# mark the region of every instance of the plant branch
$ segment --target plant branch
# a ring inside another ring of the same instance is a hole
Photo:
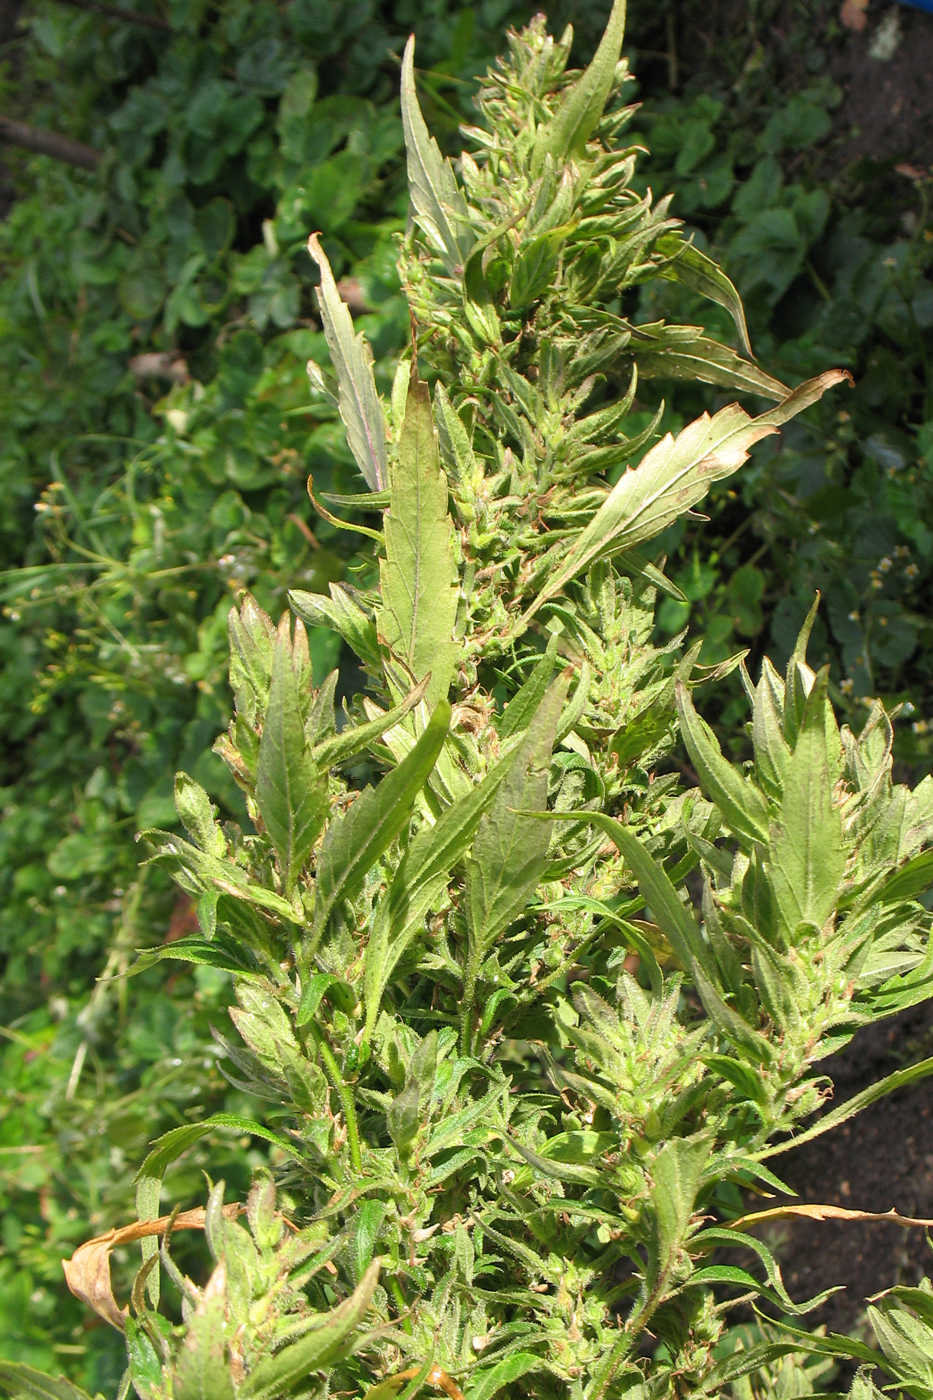
[[[147,27],[162,32],[171,32],[171,25],[161,18],[100,3],[95,0],[57,0],[61,4],[66,4],[80,10],[100,14],[110,18]]]
[[[316,1026],[311,1026],[312,1034],[320,1052],[324,1070],[339,1098],[346,1125],[348,1146],[353,1170],[358,1173],[362,1171],[362,1158],[360,1140],[354,1100],[351,1089],[342,1076],[334,1054],[325,1036]]]
[[[0,116],[0,141],[27,149],[91,171],[96,168],[101,158],[101,153],[90,146],[59,133],[37,128],[5,116]]]

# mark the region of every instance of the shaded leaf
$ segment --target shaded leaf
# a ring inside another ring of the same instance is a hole
[[[534,1370],[547,1369],[544,1360],[530,1352],[522,1351],[514,1351],[490,1367],[478,1367],[470,1375],[469,1400],[489,1400],[506,1386],[513,1384],[518,1379]]]
[[[286,897],[291,894],[323,826],[329,806],[326,774],[320,772],[307,749],[304,734],[304,718],[311,699],[300,695],[286,616],[279,628],[274,651],[270,691],[260,741],[255,796],[260,815],[273,845],[284,880]]]
[[[343,816],[328,827],[318,858],[315,913],[311,941],[315,944],[322,934],[328,918],[338,900],[351,898],[357,892],[370,868],[410,820],[414,799],[432,771],[448,730],[451,710],[447,700],[438,704],[424,732],[408,755],[377,786],[362,793]]]
[[[338,633],[368,669],[376,673],[380,670],[381,660],[374,623],[346,587],[331,582],[328,595],[313,593],[302,590],[291,590],[288,595],[290,605],[302,619],[312,625],[323,625]]]
[[[501,786],[516,756],[515,750],[497,763],[479,784],[444,810],[433,826],[422,828],[413,839],[387,892],[377,905],[372,925],[364,971],[366,1018],[364,1037],[367,1041],[373,1030],[389,977],[428,913],[443,896],[450,872],[465,855],[481,818]]]
[[[832,732],[826,724],[828,670],[822,671],[808,696],[792,756],[785,763],[783,799],[770,850],[769,873],[777,906],[789,934],[803,921],[822,929],[837,904],[846,864],[841,810],[833,802],[834,775],[831,755],[827,751]]]
[[[734,321],[745,355],[753,356],[743,305],[737,289],[720,266],[677,231],[663,233],[654,244],[655,252],[671,259],[657,269],[658,274],[706,297],[724,308]]]
[[[747,841],[767,843],[769,831],[769,815],[767,802],[758,789],[725,759],[712,730],[698,715],[686,686],[680,681],[675,686],[675,698],[684,741],[705,795],[716,804],[732,831]]]
[[[466,888],[472,944],[479,949],[488,948],[497,936],[530,901],[547,861],[551,832],[531,814],[545,807],[550,757],[570,678],[567,672],[551,685],[526,731],[505,780],[477,828],[467,866]]]
[[[674,1262],[687,1234],[704,1166],[709,1158],[711,1149],[707,1142],[673,1139],[662,1146],[652,1164],[653,1189],[652,1198],[656,1221],[659,1270],[662,1278]]]
[[[13,1400],[92,1400],[88,1393],[62,1376],[52,1377],[24,1363],[0,1361],[0,1386],[7,1391]]]
[[[311,1371],[328,1368],[352,1351],[358,1331],[369,1308],[380,1270],[380,1260],[373,1260],[352,1295],[326,1314],[321,1314],[313,1328],[296,1341],[259,1361],[241,1385],[238,1394],[251,1400],[270,1400],[285,1393],[298,1382],[304,1380]]]

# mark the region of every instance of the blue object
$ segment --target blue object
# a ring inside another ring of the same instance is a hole
[[[900,0],[900,3],[910,5],[911,7],[919,9],[929,14],[933,14],[933,0]]]

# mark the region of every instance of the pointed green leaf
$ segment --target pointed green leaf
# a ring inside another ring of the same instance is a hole
[[[626,0],[614,0],[608,23],[592,61],[566,92],[555,115],[538,129],[530,161],[531,173],[534,178],[541,173],[546,158],[549,154],[561,167],[569,157],[583,152],[587,141],[597,127],[616,82],[616,69],[619,59],[625,30]]]
[[[351,452],[371,491],[381,491],[386,486],[387,470],[385,419],[376,389],[372,366],[372,354],[362,334],[354,335],[350,311],[341,299],[327,257],[313,233],[308,241],[309,253],[319,267],[321,279],[317,297],[326,339],[338,380],[339,407]]]
[[[364,972],[366,1019],[364,1039],[368,1041],[374,1027],[388,979],[427,915],[442,897],[451,871],[467,852],[479,821],[499,790],[517,756],[516,749],[496,764],[481,782],[447,808],[433,826],[422,828],[413,839],[387,892],[377,905],[370,934]]]
[[[794,749],[785,766],[783,799],[769,853],[769,875],[778,909],[789,934],[804,921],[822,930],[837,904],[846,863],[841,809],[833,803],[834,757],[827,750],[832,737],[826,723],[828,669],[819,674],[807,698]]]
[[[330,824],[322,844],[318,861],[315,912],[311,943],[316,945],[338,900],[351,898],[360,888],[367,873],[390,844],[410,821],[414,799],[429,776],[443,745],[450,723],[450,707],[448,701],[440,701],[424,732],[406,758],[375,787],[363,792],[340,819]]]
[[[591,820],[610,836],[638,883],[639,889],[660,928],[671,944],[678,960],[685,969],[705,968],[711,978],[714,974],[711,955],[703,941],[699,928],[692,914],[680,898],[675,887],[661,865],[654,859],[637,838],[616,820],[601,813],[585,813],[581,811],[572,815]]]
[[[161,1179],[167,1167],[192,1145],[218,1128],[231,1128],[241,1135],[246,1134],[259,1137],[271,1143],[290,1156],[303,1161],[302,1153],[287,1139],[246,1117],[227,1113],[218,1113],[198,1122],[184,1124],[165,1133],[155,1140],[151,1149],[136,1174],[137,1184],[147,1178]]]
[[[300,696],[289,633],[289,620],[286,615],[278,631],[273,661],[271,684],[260,743],[255,797],[261,818],[274,848],[284,880],[286,897],[291,894],[322,828],[329,807],[326,775],[317,768],[305,745],[303,717],[311,699]],[[304,630],[300,622],[296,623],[296,642],[299,629]]]
[[[527,729],[506,778],[477,829],[467,867],[466,886],[472,944],[478,949],[488,949],[502,930],[529,902],[547,862],[551,831],[529,813],[545,808],[550,757],[570,679],[566,673],[551,685]]]
[[[531,236],[523,241],[515,258],[509,289],[509,303],[512,310],[521,311],[552,289],[561,251],[572,228],[570,224]]]
[[[329,596],[300,590],[291,590],[288,595],[290,605],[302,619],[311,625],[323,625],[338,633],[367,668],[377,674],[381,668],[381,659],[374,623],[347,588],[332,582],[329,586]]]
[[[737,330],[744,353],[751,358],[752,352],[743,305],[737,289],[718,264],[684,238],[680,231],[671,231],[661,235],[655,244],[655,253],[671,259],[658,269],[658,274],[706,297],[724,308],[732,318]]]
[[[883,1097],[912,1082],[933,1075],[933,1057],[929,1057],[910,1066],[892,1073],[823,1115],[816,1124],[799,1132],[794,1136],[752,1154],[756,1160],[763,1160],[801,1145],[834,1129]]]
[[[88,1393],[62,1376],[53,1377],[24,1363],[0,1361],[0,1387],[14,1400],[92,1400]]]
[[[222,1261],[201,1292],[196,1304],[186,1316],[184,1340],[177,1355],[171,1380],[173,1400],[236,1400],[236,1391],[228,1358],[225,1334],[229,1312],[234,1310],[235,1302],[228,1294],[228,1272]]]
[[[478,1367],[470,1373],[469,1384],[469,1392],[470,1400],[490,1400],[504,1388],[513,1384],[523,1376],[535,1370],[544,1370],[549,1369],[544,1359],[526,1351],[515,1351],[488,1367]]]
[[[784,737],[783,714],[783,683],[766,657],[762,664],[761,676],[754,692],[752,731],[756,773],[763,787],[773,796],[779,796],[783,789],[784,772],[791,751]]]
[[[230,683],[234,693],[237,713],[245,718],[249,724],[254,723],[261,706],[265,704],[270,681],[275,631],[271,620],[248,594],[243,600],[239,610],[232,609],[228,618],[230,653]]]
[[[471,241],[469,211],[450,165],[442,156],[435,140],[430,136],[419,107],[414,82],[414,35],[407,42],[403,57],[401,83],[401,108],[407,156],[408,183],[415,219],[429,241],[444,258],[448,272],[461,275]]]
[[[638,466],[625,472],[570,549],[553,567],[546,583],[520,620],[525,625],[545,601],[562,591],[567,583],[597,559],[635,547],[653,537],[704,498],[712,482],[735,472],[745,461],[752,444],[775,431],[779,425],[817,400],[826,390],[847,377],[844,371],[831,371],[805,383],[765,414],[753,419],[737,404],[727,406],[711,417],[704,413],[675,437],[669,433],[649,450]]]
[[[737,392],[757,394],[773,400],[783,400],[788,394],[787,387],[731,348],[703,335],[697,327],[693,337],[679,339],[673,344],[660,343],[657,347],[639,345],[637,362],[640,375],[646,378],[656,378],[695,381],[717,385]]]
[[[346,728],[312,748],[311,756],[316,765],[322,768],[330,767],[361,752],[388,730],[393,727],[423,700],[429,683],[425,678],[409,692],[399,704],[362,724]]]
[[[545,694],[560,663],[558,658],[556,637],[551,639],[545,652],[539,657],[526,680],[505,707],[498,726],[498,732],[502,740],[527,729]]]
[[[233,939],[222,933],[218,933],[209,940],[196,935],[180,939],[142,951],[125,975],[132,976],[146,970],[157,962],[170,959],[211,966],[241,977],[256,977],[261,975],[244,949]]]
[[[226,854],[227,844],[216,817],[216,813],[205,790],[184,772],[178,772],[175,778],[174,794],[176,810],[188,833],[200,848],[210,854],[220,857]]]
[[[677,681],[675,696],[684,741],[705,795],[716,804],[732,831],[746,842],[768,842],[769,816],[767,802],[758,789],[725,759],[711,728],[698,716],[686,686]]]
[[[381,1260],[373,1260],[353,1294],[328,1313],[320,1316],[314,1327],[297,1340],[260,1360],[241,1384],[237,1393],[245,1400],[269,1400],[288,1393],[299,1382],[306,1381],[310,1373],[317,1370],[326,1370],[351,1353],[360,1327],[369,1308],[378,1278]]]
[[[453,469],[455,480],[473,482],[477,474],[477,464],[468,432],[459,414],[452,403],[442,382],[438,380],[435,385],[434,412],[442,456],[448,467]]]
[[[300,909],[272,890],[248,880],[243,869],[230,860],[209,855],[191,843],[170,832],[154,829],[140,834],[151,843],[158,838],[161,842],[152,859],[170,861],[174,868],[174,875],[178,883],[189,892],[200,894],[216,891],[253,905],[294,922],[301,917]]]
[[[674,1262],[687,1234],[704,1167],[709,1158],[711,1149],[708,1142],[673,1139],[662,1146],[652,1164],[653,1189],[652,1198],[656,1222],[659,1272],[663,1276]]]
[[[447,482],[440,465],[427,385],[413,376],[410,383],[397,457],[390,470],[390,507],[384,519],[385,558],[380,563],[380,607],[376,622],[379,634],[394,656],[402,660],[417,681],[432,675],[425,699],[430,708],[447,695],[459,651],[454,641],[458,581],[452,525],[448,513]]]

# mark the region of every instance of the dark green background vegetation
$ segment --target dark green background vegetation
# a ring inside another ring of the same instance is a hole
[[[15,199],[0,229],[0,381],[2,826],[0,834],[0,1216],[0,1329],[5,1357],[62,1369],[90,1389],[114,1390],[122,1367],[122,1344],[64,1292],[58,1260],[85,1238],[132,1216],[132,1171],[156,1133],[240,1099],[218,1072],[209,1027],[223,1024],[227,984],[208,968],[113,980],[138,949],[184,932],[189,911],[157,870],[138,866],[137,829],[173,824],[172,774],[184,767],[231,813],[239,798],[209,746],[227,720],[225,615],[241,586],[277,615],[287,586],[313,590],[370,565],[368,547],[311,513],[305,489],[353,490],[352,463],[327,398],[309,392],[305,360],[326,362],[305,238],[316,228],[377,356],[377,380],[385,388],[409,329],[393,266],[407,207],[397,93],[400,50],[410,29],[418,34],[419,87],[431,128],[449,143],[468,114],[472,80],[500,50],[505,25],[526,22],[535,7],[493,0],[466,6],[439,0],[139,3],[156,28],[49,2],[32,5],[3,50],[3,110],[81,140],[101,154],[94,171],[41,157],[7,154]],[[928,373],[933,325],[933,156],[904,125],[904,146],[872,144],[871,121],[853,144],[847,108],[853,46],[869,40],[840,29],[833,4],[662,5],[632,0],[627,49],[640,82],[643,176],[725,266],[747,301],[753,344],[766,369],[790,383],[839,363],[854,371],[858,392],[829,396],[714,497],[710,521],[671,532],[668,570],[691,602],[663,602],[658,627],[670,635],[688,623],[712,661],[741,648],[785,656],[817,586],[826,596],[810,658],[831,658],[838,698],[857,720],[867,695],[903,700],[900,755],[915,766],[927,763],[932,627],[926,606],[933,570],[933,408]],[[551,29],[574,19],[582,62],[602,28],[604,7],[551,5]],[[678,387],[663,426],[675,427],[715,402],[710,390]],[[231,1197],[248,1175],[250,1155],[231,1142],[228,1159],[212,1145],[212,1171],[225,1171]],[[332,634],[311,634],[317,679],[340,662]],[[664,284],[639,309],[646,321],[680,295],[678,319],[691,319],[681,294]],[[202,1191],[196,1150],[175,1176],[176,1196]],[[905,17],[918,35],[933,19]]]

